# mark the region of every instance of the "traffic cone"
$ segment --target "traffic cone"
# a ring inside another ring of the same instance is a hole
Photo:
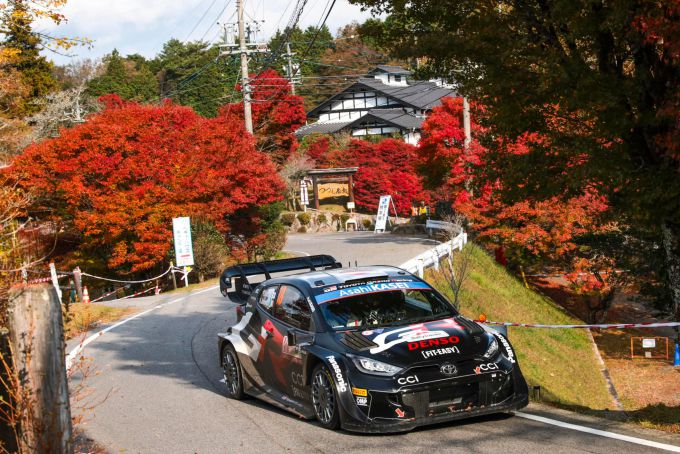
[[[674,367],[680,367],[680,343],[676,342],[675,346],[674,363]]]
[[[86,304],[90,304],[90,300],[89,293],[86,285],[83,288],[83,303]]]

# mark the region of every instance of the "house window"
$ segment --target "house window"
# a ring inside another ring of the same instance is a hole
[[[401,82],[401,75],[395,75],[394,78],[395,82]]]

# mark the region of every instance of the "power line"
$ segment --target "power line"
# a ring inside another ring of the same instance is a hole
[[[184,41],[187,41],[189,38],[200,24],[215,4],[217,0],[212,0],[212,1],[208,7],[204,12],[191,30],[186,37]]]

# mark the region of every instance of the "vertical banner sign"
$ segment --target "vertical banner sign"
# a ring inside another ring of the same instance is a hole
[[[176,260],[176,265],[179,267],[194,266],[194,261],[189,217],[181,217],[179,218],[173,218],[173,229]]]
[[[307,181],[303,179],[304,180],[300,180],[300,201],[301,205],[305,206],[309,205],[308,190],[308,186]]]
[[[376,219],[375,226],[375,232],[381,231],[385,231],[387,219],[388,219],[391,197],[390,195],[386,195],[380,197]]]

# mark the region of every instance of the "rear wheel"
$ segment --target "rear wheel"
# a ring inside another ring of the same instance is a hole
[[[227,390],[227,397],[238,400],[243,399],[244,395],[241,369],[238,357],[232,345],[226,345],[222,351],[222,363],[224,380]]]
[[[339,426],[340,420],[340,410],[334,380],[328,368],[322,364],[318,364],[314,370],[312,376],[311,391],[312,401],[317,419],[322,426],[328,429],[335,429]]]

